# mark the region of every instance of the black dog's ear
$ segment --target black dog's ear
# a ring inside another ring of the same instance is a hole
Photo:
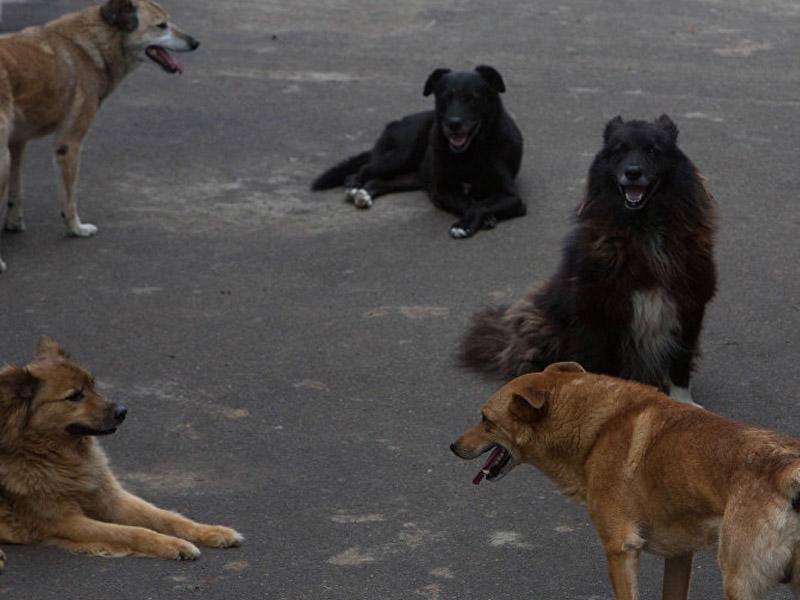
[[[431,73],[427,79],[424,87],[423,96],[427,97],[432,93],[436,84],[441,77],[451,72],[451,69],[443,68],[437,68]]]
[[[131,0],[109,0],[99,8],[102,19],[111,26],[125,32],[133,32],[138,26],[138,17],[136,8]]]
[[[603,136],[604,143],[608,143],[609,140],[613,133],[618,127],[624,123],[623,119],[619,114],[607,123],[604,129]]]
[[[494,91],[498,93],[504,93],[506,89],[504,82],[499,72],[491,66],[483,65],[479,65],[475,69],[489,84]]]
[[[8,399],[28,401],[32,400],[36,394],[39,386],[40,380],[30,373],[28,369],[18,367],[6,366],[0,373],[0,403]]]
[[[678,134],[678,130],[677,126],[671,118],[667,114],[663,114],[656,120],[656,124],[664,130],[668,135],[672,144],[676,143]]]

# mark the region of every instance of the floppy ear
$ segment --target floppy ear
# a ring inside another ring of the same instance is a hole
[[[39,380],[24,368],[9,366],[0,371],[0,402],[10,399],[28,401],[33,399],[39,387]]]
[[[677,140],[678,133],[678,129],[676,125],[670,117],[665,114],[663,114],[656,120],[656,124],[664,130],[668,135],[670,139],[670,144],[675,144]]]
[[[533,423],[542,419],[547,413],[548,402],[550,395],[548,391],[531,386],[514,392],[513,391],[510,406],[510,412],[517,420],[526,423]]]
[[[579,363],[572,361],[568,362],[561,362],[553,363],[544,369],[544,372],[587,372]]]
[[[504,82],[499,72],[491,66],[483,65],[479,65],[475,69],[482,77],[482,78],[488,82],[493,90],[498,93],[502,93],[506,90]]]
[[[621,125],[625,122],[619,114],[607,123],[604,129],[603,138],[604,143],[608,143],[609,140],[614,131]]]
[[[446,68],[437,68],[431,73],[427,79],[424,87],[423,96],[428,97],[433,91],[435,86],[441,77],[451,72],[451,70]]]
[[[133,32],[138,26],[138,20],[137,9],[131,0],[109,0],[99,8],[101,16],[106,23],[115,28],[125,32]]]
[[[67,354],[61,347],[59,344],[45,335],[42,335],[38,343],[36,353],[33,359],[50,358],[66,358]]]

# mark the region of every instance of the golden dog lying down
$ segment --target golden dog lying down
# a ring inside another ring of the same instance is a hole
[[[127,414],[125,408],[109,402],[95,390],[93,377],[79,365],[69,360],[59,345],[43,336],[32,362],[24,368],[8,366],[0,370],[0,542],[26,544],[40,541],[91,554],[120,556],[132,554],[173,559],[196,559],[200,552],[192,542],[215,547],[238,546],[244,538],[233,529],[194,522],[176,513],[160,509],[125,491],[113,475],[96,437],[114,433]]]
[[[555,363],[542,372],[519,376],[492,395],[483,407],[481,422],[465,432],[450,448],[458,456],[469,460],[489,451],[490,456],[473,481],[498,480],[518,464],[530,463],[555,482],[564,494],[585,504],[605,550],[609,575],[616,600],[638,600],[637,570],[641,550],[665,557],[663,599],[685,600],[688,592],[693,552],[717,545],[726,600],[760,600],[779,583],[788,583],[796,599],[800,594],[800,441],[771,431],[729,420],[688,404],[677,402],[651,387],[619,379],[586,373],[577,363]]]

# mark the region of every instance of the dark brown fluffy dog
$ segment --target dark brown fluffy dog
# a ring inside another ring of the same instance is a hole
[[[96,391],[92,375],[71,360],[55,342],[43,336],[32,362],[24,368],[8,366],[0,370],[0,542],[21,544],[45,542],[74,551],[110,556],[137,555],[178,559],[196,559],[200,552],[192,542],[215,547],[238,546],[244,538],[228,527],[199,524],[173,512],[162,510],[125,491],[113,475],[96,437],[114,433],[127,414],[125,408],[109,402]]]
[[[652,387],[612,377],[588,374],[576,363],[557,363],[540,372],[517,377],[491,396],[482,409],[481,421],[461,435],[451,448],[460,458],[473,459],[486,452],[490,456],[472,482],[499,479],[520,463],[532,464],[555,483],[561,492],[586,506],[604,549],[615,600],[639,599],[637,574],[640,552],[647,551],[665,558],[663,600],[686,600],[694,551],[713,547],[718,540],[718,559],[722,574],[725,600],[762,600],[777,583],[788,583],[795,598],[800,598],[800,440],[725,418],[669,398]]]
[[[575,227],[566,240],[559,269],[549,280],[532,288],[508,307],[488,308],[476,315],[461,345],[461,362],[477,370],[507,379],[528,372],[540,370],[552,362],[574,360],[592,372],[614,375],[654,385],[678,399],[690,401],[689,382],[696,356],[705,307],[716,290],[716,268],[713,258],[714,204],[696,168],[677,145],[678,128],[668,116],[664,115],[652,122],[614,118],[605,127],[602,146],[590,168],[585,198],[577,211]]]

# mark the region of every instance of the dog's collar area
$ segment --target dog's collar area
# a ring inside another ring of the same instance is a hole
[[[512,464],[512,456],[509,450],[499,444],[495,444],[486,451],[492,450],[490,456],[473,479],[473,484],[477,485],[485,478],[489,481],[495,481],[500,479],[509,471]]]
[[[151,45],[146,47],[145,52],[146,56],[155,62],[164,69],[168,73],[177,73],[182,74],[182,69],[179,63],[175,61],[166,49],[157,45]]]

